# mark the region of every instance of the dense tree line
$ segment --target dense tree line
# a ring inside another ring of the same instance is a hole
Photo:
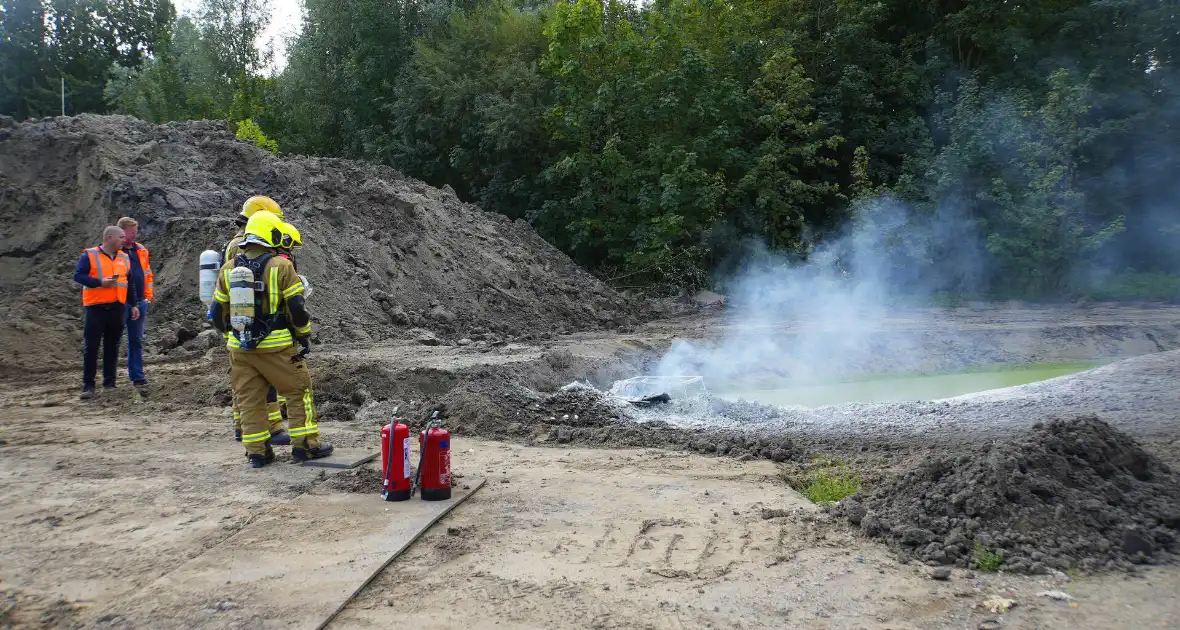
[[[198,16],[177,18],[175,7],[169,0],[5,0],[0,3],[0,113],[23,119],[61,114],[63,78],[65,114],[122,112],[154,121],[206,118],[238,121],[257,117],[278,106],[265,101],[275,80],[263,77],[270,53],[257,47],[258,36],[268,21],[264,0],[204,0]]]
[[[174,6],[167,0],[91,0],[84,2],[69,0],[4,0],[0,5],[0,113],[21,118],[62,113],[61,80],[65,79],[67,114],[105,110],[104,90],[114,68],[137,68],[167,47],[175,17]]]
[[[176,20],[168,1],[98,2],[18,0],[4,3],[0,33],[0,112],[23,117],[56,113],[53,83],[60,74],[76,86],[75,111],[120,111],[156,121],[202,117],[254,122],[282,151],[379,160],[508,216],[523,218],[578,261],[625,286],[708,285],[712,271],[729,268],[754,241],[793,258],[804,258],[851,223],[879,226],[874,263],[891,279],[955,293],[1037,297],[1084,293],[1162,297],[1179,288],[1167,274],[1180,271],[1180,187],[1176,186],[1180,135],[1180,22],[1174,4],[1140,0],[926,0],[657,0],[641,6],[615,0],[429,0],[304,0],[306,19],[280,75],[264,78],[268,57],[254,45],[267,16],[261,0],[206,0],[200,16]]]

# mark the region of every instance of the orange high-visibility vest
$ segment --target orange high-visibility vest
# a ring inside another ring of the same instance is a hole
[[[144,277],[144,289],[141,298],[150,301],[154,299],[154,275],[150,267],[149,253],[148,249],[141,244],[136,242],[136,251]]]
[[[130,260],[126,253],[120,250],[113,261],[99,246],[84,250],[89,258],[90,267],[89,276],[100,280],[113,276],[117,279],[114,287],[82,287],[82,300],[83,306],[87,306],[117,302],[125,304],[127,300]]]

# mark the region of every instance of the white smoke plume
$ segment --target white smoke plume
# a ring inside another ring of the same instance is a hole
[[[708,341],[677,340],[651,373],[656,376],[700,375],[713,392],[762,385],[780,387],[818,382],[868,366],[889,366],[889,357],[882,354],[920,351],[917,340],[907,340],[905,333],[891,328],[888,344],[879,339],[895,306],[905,301],[928,296],[933,287],[947,285],[946,278],[967,279],[978,277],[978,242],[972,226],[946,210],[933,217],[918,216],[893,199],[877,199],[860,205],[860,212],[839,237],[829,239],[813,251],[805,263],[793,263],[764,251],[755,254],[727,285],[729,322],[720,338]]]

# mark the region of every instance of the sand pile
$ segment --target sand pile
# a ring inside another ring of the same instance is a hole
[[[153,125],[129,118],[84,115],[15,124],[0,118],[0,219],[7,227],[0,236],[0,315],[17,334],[6,336],[0,351],[0,368],[34,370],[80,363],[80,296],[71,272],[81,250],[97,243],[102,227],[127,214],[140,221],[140,240],[151,249],[157,285],[156,308],[149,321],[149,352],[169,352],[201,331],[204,309],[197,297],[197,260],[202,249],[218,248],[233,232],[232,218],[243,200],[254,193],[275,197],[308,243],[297,256],[300,272],[308,276],[316,290],[311,303],[319,342],[363,343],[390,338],[419,338],[429,332],[446,340],[496,344],[510,338],[528,338],[629,324],[632,308],[625,300],[537,236],[527,224],[485,211],[386,167],[346,160],[275,156],[235,138],[225,124],[205,121]]]
[[[1133,439],[1093,416],[1040,423],[1014,438],[972,448],[955,456],[927,457],[920,466],[843,502],[838,509],[868,535],[886,539],[904,556],[931,563],[976,566],[990,562],[1009,572],[1041,573],[1051,569],[1125,567],[1132,563],[1153,563],[1167,560],[1180,549],[1180,477],[1145,451]]]

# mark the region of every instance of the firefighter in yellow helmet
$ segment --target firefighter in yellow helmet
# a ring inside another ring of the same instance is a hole
[[[281,240],[276,250],[279,255],[291,261],[297,272],[297,264],[293,256],[293,250],[302,246],[301,235],[294,225],[283,221],[279,227]],[[272,387],[268,403],[268,416],[272,423],[272,436],[275,430],[276,418],[285,418],[287,414],[287,400],[282,394],[275,396],[275,391]],[[305,276],[300,275],[299,277],[304,286],[304,299],[309,299],[312,293],[312,289]],[[272,438],[272,444],[282,444],[283,442],[275,442]],[[279,413],[274,412],[282,406]]]
[[[280,242],[276,248],[280,255],[292,261],[293,266],[297,269],[293,255],[293,250],[302,246],[301,235],[297,228],[293,225],[284,221],[279,227],[281,237]]]
[[[269,197],[259,195],[251,197],[244,202],[239,215],[234,219],[239,228],[237,232],[222,248],[222,257],[223,265],[239,253],[241,240],[245,238],[245,226],[254,213],[261,210],[273,214],[280,219],[285,219],[284,214],[279,204]]]
[[[228,262],[241,252],[240,245],[245,236],[245,226],[254,213],[260,210],[272,213],[280,219],[284,218],[283,209],[269,196],[256,195],[249,198],[243,203],[239,214],[235,219],[239,231],[221,248],[223,265]],[[268,391],[267,406],[268,418],[271,425],[272,436],[271,445],[286,445],[290,443],[290,438],[286,433],[281,431],[283,419],[281,405],[287,402],[279,396],[273,387]],[[240,410],[235,399],[233,403],[233,424],[235,440],[241,441],[241,417]]]
[[[266,408],[266,392],[271,385],[295,404],[289,405],[288,431],[292,445],[292,458],[297,462],[331,455],[333,445],[320,441],[310,376],[305,359],[311,327],[310,316],[306,309],[303,286],[290,261],[276,254],[275,250],[282,242],[281,219],[267,211],[256,211],[247,223],[240,253],[220,269],[212,310],[212,320],[215,327],[226,335],[230,359],[232,389],[241,410],[242,440],[250,465],[259,469],[274,460]]]
[[[290,445],[290,438],[283,426],[283,422],[287,416],[287,399],[283,396],[272,386],[268,391],[267,402],[268,419],[272,445]],[[292,224],[283,221],[279,226],[281,237],[280,242],[275,249],[278,255],[291,260],[293,266],[298,270],[292,253],[293,249],[302,245],[300,233]],[[241,414],[235,402],[233,413],[234,419],[235,440],[241,441]],[[305,298],[310,298],[311,288],[305,277],[300,276],[300,280],[305,286]],[[240,253],[240,249],[235,245],[233,251],[235,256]]]
[[[290,259],[297,272],[298,270],[298,265],[295,259],[293,250],[302,246],[301,234],[295,226],[289,223],[284,222],[280,229],[282,236],[282,242],[277,250],[280,255]],[[300,275],[301,281],[304,285],[306,299],[310,299],[312,294],[312,287],[305,275]]]

